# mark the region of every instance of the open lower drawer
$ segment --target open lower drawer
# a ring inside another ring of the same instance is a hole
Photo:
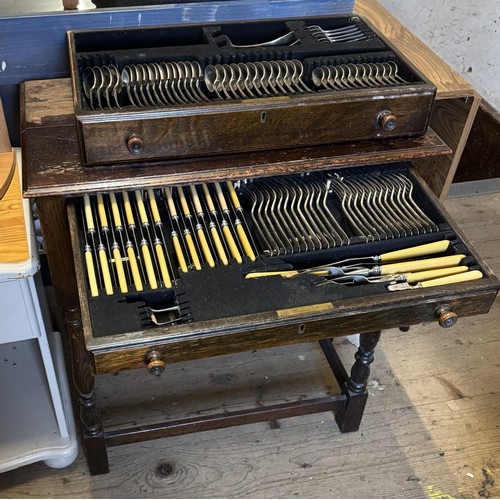
[[[459,317],[488,312],[500,286],[498,281],[418,176],[407,163],[333,170],[326,172],[200,185],[98,194],[69,200],[68,209],[87,348],[93,354],[97,374],[147,366],[154,372],[160,364],[217,355],[434,321],[451,327]]]

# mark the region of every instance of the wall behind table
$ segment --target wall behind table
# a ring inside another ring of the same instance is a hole
[[[500,0],[475,0],[471,1],[445,0],[423,2],[422,0],[378,0],[404,24],[428,45],[456,71],[469,81],[483,98],[483,103],[479,109],[455,176],[454,182],[473,181],[500,177]]]
[[[476,0],[470,1],[444,0],[423,2],[422,0],[378,0],[404,24],[430,47],[456,71],[463,75],[493,107],[500,112],[500,0]]]

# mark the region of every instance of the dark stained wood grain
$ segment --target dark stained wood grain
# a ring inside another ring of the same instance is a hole
[[[435,193],[441,193],[444,187],[453,161],[453,157],[457,150],[463,128],[469,112],[471,100],[467,104],[464,99],[448,99],[435,102],[431,123],[433,128],[449,147],[452,151],[451,155],[446,155],[442,158],[435,157],[427,159],[423,159],[415,163],[417,170],[422,174]]]
[[[434,129],[455,153],[460,141],[460,132],[462,131],[469,113],[473,98],[465,99],[454,99],[440,100],[435,103],[432,121],[434,125]]]
[[[361,422],[368,396],[367,385],[370,372],[370,366],[374,359],[374,351],[381,335],[380,331],[362,333],[359,338],[359,347],[355,355],[355,362],[351,369],[350,376],[342,386],[342,393],[346,395],[347,400],[345,405],[335,415],[337,423],[341,432],[354,432],[359,430]]]
[[[498,282],[485,267],[487,278],[475,283],[443,287],[438,290],[389,294],[353,301],[339,301],[326,311],[289,310],[283,315],[279,311],[203,324],[193,323],[170,329],[160,329],[153,333],[137,332],[114,339],[93,339],[83,299],[83,332],[78,318],[72,318],[73,337],[78,339],[77,355],[83,360],[83,373],[88,376],[82,387],[85,393],[82,402],[88,406],[86,432],[92,439],[89,446],[91,471],[104,471],[107,466],[99,418],[95,419],[97,406],[93,389],[93,374],[143,367],[145,355],[153,347],[161,352],[167,362],[204,357],[321,339],[354,332],[366,333],[383,328],[435,320],[434,312],[437,305],[449,304],[461,317],[488,311],[498,289]],[[146,165],[98,167],[94,170],[82,167],[78,149],[76,127],[63,99],[58,100],[59,114],[51,115],[51,105],[46,101],[39,114],[27,113],[34,117],[22,133],[29,167],[25,173],[27,194],[41,199],[48,195],[58,197],[90,192],[161,185],[165,183],[182,184],[192,182],[193,177],[202,180],[252,177],[330,168],[337,165],[357,165],[423,157],[439,153],[449,153],[449,149],[431,133],[426,138],[397,140],[323,146],[211,158],[201,162],[197,160],[172,161]],[[60,222],[62,204],[53,203],[53,208]],[[83,272],[77,258],[77,274],[81,286]],[[71,254],[65,244],[65,259]],[[56,231],[51,236],[53,245],[56,241]],[[83,341],[84,337],[91,352],[87,351]],[[365,391],[356,400],[362,402]],[[68,290],[75,287],[67,281]]]
[[[195,2],[189,8],[184,3],[142,7],[116,8],[111,12],[100,9],[80,10],[76,12],[47,12],[36,15],[6,16],[5,2],[2,6],[2,56],[9,66],[8,70],[3,72],[0,84],[0,95],[3,99],[12,142],[15,146],[19,146],[19,134],[18,89],[20,82],[35,79],[44,79],[65,77],[70,75],[67,38],[66,34],[68,30],[107,29],[112,28],[137,27],[200,23],[250,19],[274,18],[283,16],[297,18],[307,15],[331,15],[335,13],[345,13],[351,10],[352,0],[338,0],[333,4],[328,0],[285,0],[277,3],[267,0],[257,3],[246,0],[231,1]],[[23,1],[22,12],[39,11],[38,7],[27,7]],[[7,12],[18,11],[7,6]]]
[[[59,197],[45,197],[37,199],[37,207],[41,224],[44,241],[44,245],[51,273],[52,281],[55,288],[59,305],[64,308],[73,308],[78,307],[79,303],[76,284],[74,265],[72,255],[70,236],[68,230],[68,222],[66,208],[64,199]]]
[[[321,93],[317,95],[302,95],[233,102],[220,102],[174,109],[160,110],[150,113],[145,111],[132,113],[104,113],[88,116],[77,116],[82,135],[85,163],[96,165],[105,163],[146,161],[151,159],[176,158],[267,150],[346,141],[354,141],[424,134],[426,130],[435,92],[429,85],[422,88],[380,89]],[[380,127],[378,116],[388,109],[397,119],[396,130],[387,133]],[[133,155],[127,148],[127,140],[133,135],[140,137],[145,145],[141,155]]]
[[[21,102],[25,109],[25,115],[22,120],[26,124],[26,128],[51,126],[60,125],[70,125],[75,123],[72,95],[72,91],[69,79],[55,79],[51,80],[34,80],[25,82],[21,86],[22,94]]]
[[[482,179],[491,179],[500,177],[500,112],[483,100],[480,106],[470,133],[453,182],[464,182]]]
[[[258,54],[249,50],[234,48],[231,43],[224,46],[199,39],[200,33],[212,29],[218,34],[236,30],[259,31],[264,38],[275,23],[299,22],[284,18],[269,26],[263,22],[246,24],[205,24],[188,27],[99,30],[87,32],[70,32],[68,36],[71,66],[74,107],[81,138],[84,163],[94,165],[106,163],[200,156],[274,149],[347,141],[352,141],[424,134],[428,125],[436,88],[395,50],[386,46],[383,34],[375,32],[378,38],[371,48],[369,42],[359,60],[376,61],[380,57],[396,57],[400,71],[411,84],[386,86],[375,88],[359,88],[343,91],[329,90],[305,92],[292,92],[287,95],[237,99],[219,99],[193,104],[154,107],[139,105],[103,109],[91,110],[86,102],[82,82],[82,67],[100,63],[110,57],[118,65],[153,62],[161,53],[164,58],[196,58],[203,67],[214,62],[282,59],[293,59],[324,64],[326,60],[344,53],[336,44],[316,45],[316,40],[307,30],[300,32],[301,43],[290,48],[287,55],[276,53],[274,47],[261,47]],[[393,130],[384,130],[380,116],[384,112],[395,117]],[[141,145],[138,151],[127,144],[131,137],[140,137]],[[308,18],[308,24],[321,24],[333,21],[323,17]],[[312,67],[306,63],[304,81],[310,81]],[[183,50],[178,43],[176,37],[184,39]],[[356,57],[347,56],[348,60],[359,61]],[[348,17],[336,22],[348,22]]]
[[[109,468],[102,420],[100,410],[97,404],[95,389],[95,380],[92,370],[92,358],[86,349],[83,334],[81,316],[79,308],[66,310],[66,325],[70,340],[72,360],[73,383],[77,393],[77,401],[79,409],[79,418],[83,436],[83,447],[88,460],[89,470],[92,475],[105,473],[109,472]]]
[[[99,409],[96,402],[92,358],[86,347],[83,333],[75,271],[73,263],[71,245],[68,229],[68,221],[64,198],[58,197],[45,197],[37,199],[37,206],[44,237],[44,244],[51,272],[52,281],[56,292],[58,303],[64,309],[66,318],[66,328],[69,338],[71,349],[72,379],[76,391],[79,410],[79,418],[83,433],[83,443],[85,451],[92,460],[88,460],[91,474],[107,472],[109,470],[104,440],[102,423]]]
[[[218,157],[129,165],[119,165],[96,167],[83,167],[80,160],[73,128],[58,128],[32,131],[29,135],[33,143],[27,143],[26,159],[29,163],[28,182],[25,193],[29,197],[45,196],[51,194],[64,196],[95,192],[142,188],[174,184],[180,185],[191,183],[195,175],[198,182],[211,182],[219,180],[290,174],[307,171],[322,170],[338,167],[385,163],[438,154],[446,154],[449,150],[436,135],[430,132],[425,136],[384,141],[375,141],[273,151],[243,155],[229,155]],[[54,148],[51,155],[47,150],[52,144]],[[64,161],[61,157],[63,149],[66,153]]]
[[[496,294],[496,288],[490,283],[490,291],[479,292],[470,290],[468,294],[459,293],[460,284],[449,287],[441,287],[440,297],[433,300],[423,294],[418,301],[404,301],[395,297],[383,308],[376,304],[377,300],[363,300],[365,306],[353,304],[350,313],[346,311],[328,319],[316,319],[300,317],[286,325],[280,325],[272,315],[256,315],[248,320],[267,319],[266,323],[273,322],[274,327],[258,328],[249,322],[244,329],[225,329],[224,321],[214,322],[211,332],[201,332],[191,335],[181,336],[173,332],[169,335],[161,336],[154,341],[150,339],[143,345],[139,342],[119,345],[116,341],[114,347],[97,349],[90,347],[94,360],[96,373],[109,373],[131,369],[146,368],[145,358],[152,347],[159,351],[166,362],[171,363],[276,346],[301,343],[357,333],[365,333],[377,329],[397,328],[400,324],[415,325],[424,322],[429,323],[437,320],[434,314],[436,307],[444,303],[449,304],[460,317],[488,313]],[[299,326],[306,324],[303,334]],[[196,328],[196,324],[189,326]]]
[[[466,141],[479,104],[478,97],[472,86],[402,24],[386,9],[376,0],[356,0],[354,12],[365,18],[388,39],[390,43],[427,77],[437,88],[435,108],[432,114],[430,126],[440,135],[446,135],[446,130],[452,130],[447,139],[453,153],[447,157],[419,160],[417,164],[420,171],[435,193],[439,195],[441,200],[445,198],[459,164]],[[463,102],[468,107],[465,111]]]
[[[445,198],[456,172],[480,102],[478,94],[467,98],[456,98],[436,101],[431,120],[431,126],[452,150],[451,154],[433,158],[419,159],[413,163],[425,179],[434,192],[438,194],[441,200]]]
[[[88,192],[159,186],[167,183],[176,184],[191,183],[194,174],[200,182],[302,172],[309,170],[319,170],[332,167],[390,162],[449,153],[447,146],[431,130],[424,136],[345,143],[259,152],[188,159],[171,159],[159,162],[136,163],[87,167],[83,167],[72,109],[70,79],[35,81],[23,83],[23,109],[25,126],[22,133],[25,165],[24,182],[25,195],[31,197],[54,195],[66,196]]]
[[[194,432],[200,432],[238,425],[242,425],[265,421],[275,421],[279,419],[324,412],[339,411],[345,405],[346,399],[345,394],[314,399],[298,401],[229,412],[219,414],[166,422],[106,432],[106,443],[111,446],[126,444],[148,440],[181,435]]]
[[[211,182],[219,180],[288,174],[339,167],[384,163],[449,153],[449,149],[431,130],[424,137],[404,138],[382,141],[372,141],[262,152],[243,155],[229,155],[199,159],[175,160],[154,163],[85,167],[81,164],[75,127],[55,127],[28,130],[24,132],[24,155],[26,167],[24,171],[24,194],[29,197],[68,196],[94,192],[144,188],[175,184],[179,185],[192,183],[195,175],[197,182]]]
[[[30,137],[34,141],[33,146],[28,145],[27,159],[31,167],[28,172],[29,182],[26,192],[27,196],[44,196],[49,194],[72,195],[88,192],[159,186],[167,184],[189,184],[195,175],[198,182],[211,182],[216,180],[244,178],[272,175],[281,175],[339,167],[383,163],[447,153],[449,150],[432,131],[425,136],[384,141],[375,141],[273,151],[243,155],[229,155],[218,157],[129,165],[119,165],[96,167],[83,167],[80,162],[73,129],[60,128],[52,130],[37,130],[31,132]],[[64,146],[66,152],[65,161],[56,161]],[[44,152],[50,144],[54,145],[53,155]]]

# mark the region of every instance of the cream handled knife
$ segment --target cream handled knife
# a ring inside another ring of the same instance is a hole
[[[454,267],[444,268],[418,272],[412,273],[408,273],[400,275],[395,275],[401,277],[399,281],[404,281],[409,284],[412,285],[425,281],[463,273],[467,272],[470,269],[466,266],[456,266]],[[396,283],[398,281],[396,277]]]
[[[384,263],[392,262],[426,256],[445,252],[449,247],[451,243],[448,239],[436,242],[417,246],[381,254],[379,257],[379,262]]]
[[[426,259],[386,264],[380,266],[376,266],[369,271],[369,276],[373,276],[391,274],[396,274],[431,270],[458,266],[462,260],[467,256],[463,254],[462,254]],[[359,271],[353,270],[351,274],[361,274]],[[349,272],[345,274],[350,274]]]
[[[420,245],[398,250],[376,255],[349,258],[339,261],[333,262],[329,265],[334,266],[338,266],[342,265],[349,266],[361,265],[361,263],[366,264],[381,264],[427,256],[434,255],[447,251],[452,243],[448,240],[442,240],[436,242]]]
[[[414,285],[410,285],[409,283],[402,283],[390,285],[386,288],[390,291],[400,291],[421,288],[440,286],[476,280],[481,279],[483,276],[482,272],[476,270],[445,277],[418,282]]]

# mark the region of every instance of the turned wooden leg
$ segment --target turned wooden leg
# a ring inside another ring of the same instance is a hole
[[[381,331],[360,334],[360,345],[355,355],[355,362],[352,367],[350,376],[342,387],[342,391],[347,397],[346,403],[343,409],[336,414],[336,420],[341,432],[350,432],[357,431],[359,428],[368,396],[367,385],[368,379],[370,372],[370,365],[373,361],[374,357],[374,350],[379,340]]]
[[[71,344],[73,370],[73,380],[78,396],[78,404],[80,408],[80,419],[83,435],[83,443],[90,473],[94,475],[108,473],[109,467],[101,415],[96,402],[93,374],[90,355],[85,347],[81,317],[79,308],[66,309],[66,321]]]
[[[44,245],[57,298],[58,303],[65,312],[66,326],[70,341],[71,349],[73,381],[77,395],[77,402],[80,409],[80,417],[83,434],[83,442],[89,469],[91,474],[99,474],[109,472],[107,455],[100,412],[96,404],[91,356],[86,349],[83,332],[76,279],[74,267],[65,200],[61,197],[44,197],[36,199],[44,240]]]

